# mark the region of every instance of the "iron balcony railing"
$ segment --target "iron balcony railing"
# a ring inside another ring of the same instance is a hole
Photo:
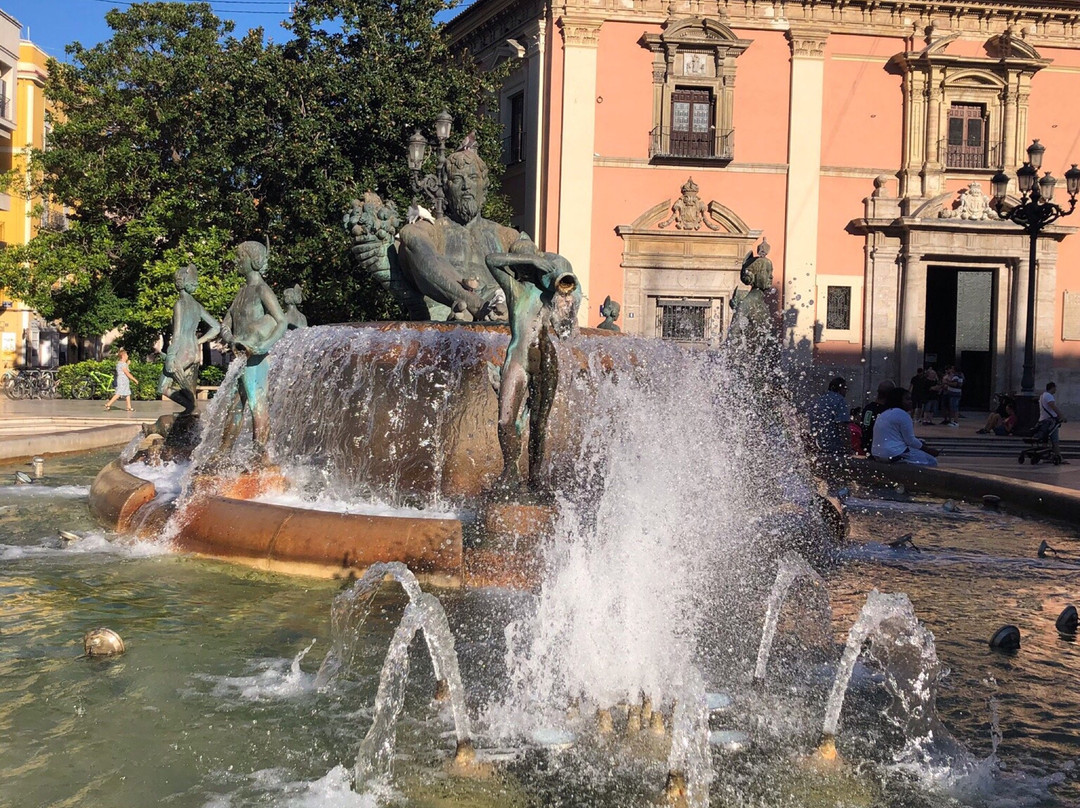
[[[1002,165],[1003,143],[987,143],[980,147],[973,147],[960,144],[950,144],[944,138],[939,146],[946,168],[955,169],[995,169]]]
[[[502,151],[503,163],[506,165],[512,165],[523,162],[525,159],[527,136],[525,132],[521,132],[520,134],[507,136],[502,139]]]
[[[709,133],[693,133],[682,131],[674,131],[669,127],[654,127],[650,132],[649,158],[697,159],[702,160],[733,160],[734,144],[734,130],[719,131],[711,127]]]

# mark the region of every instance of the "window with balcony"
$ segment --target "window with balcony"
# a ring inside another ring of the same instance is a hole
[[[987,136],[988,132],[986,108],[983,104],[961,103],[952,103],[948,110],[946,151],[945,158],[946,166],[950,168],[975,168],[979,169],[988,167],[988,149]]]
[[[732,126],[736,59],[752,42],[737,38],[731,30],[718,21],[693,17],[668,21],[662,34],[645,34],[640,42],[654,53],[653,72],[653,126],[649,134],[649,157],[654,161],[729,161],[733,158],[734,134]]]
[[[713,157],[716,153],[714,118],[714,105],[711,92],[707,89],[677,88],[672,95],[670,146],[670,153],[675,156],[692,157]]]

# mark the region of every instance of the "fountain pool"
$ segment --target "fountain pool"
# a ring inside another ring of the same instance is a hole
[[[508,667],[515,617],[544,606],[531,594],[497,589],[437,591],[453,634],[479,758],[496,764],[495,778],[478,780],[450,776],[443,765],[456,745],[450,703],[432,701],[436,681],[423,642],[413,642],[390,780],[375,780],[354,791],[350,783],[360,744],[371,723],[382,663],[409,599],[399,585],[386,586],[376,595],[346,672],[327,686],[315,685],[320,664],[332,645],[330,610],[342,582],[285,577],[176,554],[154,542],[101,534],[87,513],[86,496],[93,475],[115,452],[50,459],[45,482],[0,489],[0,806],[175,806],[201,808],[256,806],[406,806],[413,808],[564,806],[599,808],[652,805],[670,765],[647,731],[625,738],[630,715],[615,708],[611,735],[594,733],[591,712],[557,727],[549,715],[527,722],[507,708],[514,687],[547,687],[542,681],[517,679]],[[851,541],[818,585],[795,578],[779,619],[763,686],[750,685],[754,653],[743,675],[723,674],[727,698],[712,697],[709,797],[711,805],[780,808],[809,806],[1071,806],[1080,803],[1075,760],[1080,750],[1080,648],[1054,630],[1054,618],[1077,597],[1080,544],[1071,530],[968,507],[949,513],[934,499],[893,502],[869,498],[850,501]],[[937,692],[937,717],[958,745],[947,753],[910,749],[898,725],[882,718],[894,705],[878,668],[865,658],[855,666],[843,706],[837,743],[844,764],[832,770],[812,763],[841,646],[872,590],[908,594],[915,615],[932,635],[943,674]],[[82,632],[103,624],[122,634],[129,652],[111,661],[80,658]],[[1004,622],[1019,625],[1024,645],[1012,656],[989,650],[987,639]],[[765,614],[764,596],[758,608],[734,617],[755,650]],[[911,531],[921,552],[889,549],[886,540]],[[1034,552],[1042,539],[1065,552],[1060,559],[1037,559]],[[84,536],[68,544],[57,537],[59,528]],[[832,615],[818,606],[820,587],[828,593]],[[16,466],[3,466],[0,479],[12,480]]]

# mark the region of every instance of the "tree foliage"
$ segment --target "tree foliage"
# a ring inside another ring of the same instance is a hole
[[[498,168],[499,124],[485,112],[499,76],[481,73],[467,56],[451,53],[433,16],[453,5],[445,0],[308,0],[296,3],[285,43],[268,42],[260,29],[238,36],[203,3],[138,3],[105,15],[113,36],[97,46],[68,45],[69,63],[50,61],[46,96],[55,111],[48,148],[32,157],[42,194],[75,209],[71,228],[62,232],[43,232],[29,244],[0,252],[0,284],[79,333],[94,334],[123,323],[127,345],[144,349],[167,324],[174,294],[172,272],[190,261],[200,267],[200,298],[212,314],[221,315],[236,288],[228,261],[230,249],[245,239],[270,240],[270,282],[279,289],[299,281],[306,291],[305,311],[314,323],[375,318],[392,313],[394,305],[349,260],[340,216],[351,198],[371,188],[406,205],[411,196],[403,146],[414,129],[428,130],[436,114],[445,108],[455,117],[455,138],[475,129],[490,166]],[[493,209],[506,218],[496,195]]]

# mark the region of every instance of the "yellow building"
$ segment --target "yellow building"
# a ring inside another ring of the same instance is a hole
[[[48,132],[45,113],[44,87],[47,74],[47,54],[31,42],[19,39],[19,24],[0,11],[0,119],[0,175],[6,178],[5,193],[0,194],[0,246],[26,244],[41,229],[66,228],[67,220],[63,210],[43,204],[40,198],[29,193],[30,180],[28,162],[31,150],[44,148]],[[56,365],[59,353],[59,335],[55,328],[44,323],[38,314],[0,289],[0,371],[11,367]],[[12,47],[17,49],[17,60],[11,59],[15,69],[9,70],[7,64]],[[10,41],[10,28],[15,30],[14,42]],[[12,91],[10,78],[13,74],[16,79]]]

